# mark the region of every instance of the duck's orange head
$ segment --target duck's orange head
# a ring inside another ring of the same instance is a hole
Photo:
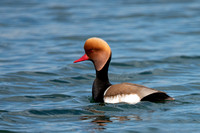
[[[86,40],[84,47],[85,53],[81,58],[75,61],[74,62],[74,63],[83,61],[87,60],[91,60],[94,64],[96,70],[99,71],[102,69],[110,57],[111,55],[111,50],[108,44],[103,40],[99,38],[94,37],[92,38],[88,38],[90,39]]]

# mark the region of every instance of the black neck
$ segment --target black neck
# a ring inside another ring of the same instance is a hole
[[[103,99],[104,93],[107,88],[111,85],[109,81],[108,74],[108,72],[109,64],[111,60],[111,55],[110,57],[103,68],[99,71],[96,70],[96,78],[93,83],[92,94],[93,98],[95,102],[104,102]]]

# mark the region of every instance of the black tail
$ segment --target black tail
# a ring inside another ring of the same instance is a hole
[[[155,93],[154,93],[147,96],[141,99],[141,101],[147,101],[156,102],[168,100],[173,100],[175,99],[171,97],[165,93],[159,92]]]

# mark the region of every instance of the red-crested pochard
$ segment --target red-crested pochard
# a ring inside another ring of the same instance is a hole
[[[93,83],[92,92],[92,96],[95,102],[116,103],[124,102],[126,103],[135,104],[141,101],[152,101],[152,102],[168,100],[175,100],[164,92],[160,91],[140,85],[131,83],[124,83],[112,85],[109,81],[108,74],[108,69],[111,58],[112,53],[110,48],[108,44],[103,40],[99,38],[94,37],[87,40],[86,41],[84,47],[85,53],[81,58],[75,61],[74,62],[74,63],[83,61],[88,60],[92,61],[96,70],[96,78]]]

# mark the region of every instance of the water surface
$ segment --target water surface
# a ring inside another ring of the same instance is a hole
[[[200,62],[200,0],[154,0],[150,1],[144,0],[91,1],[87,0],[81,1],[73,0],[45,0],[41,1],[37,0],[16,0],[12,1],[8,0],[0,0],[0,54],[0,132],[102,132],[153,132],[157,133],[164,132],[199,132],[200,126]],[[84,55],[83,46],[86,39],[94,36],[102,38],[108,42],[112,50],[112,59],[109,71],[109,76],[112,83],[128,82],[140,84],[166,92],[177,100],[163,103],[142,102],[136,105],[124,104],[107,104],[93,103],[91,95],[91,88],[95,75],[94,67],[91,62],[85,62],[73,65],[73,61]]]

